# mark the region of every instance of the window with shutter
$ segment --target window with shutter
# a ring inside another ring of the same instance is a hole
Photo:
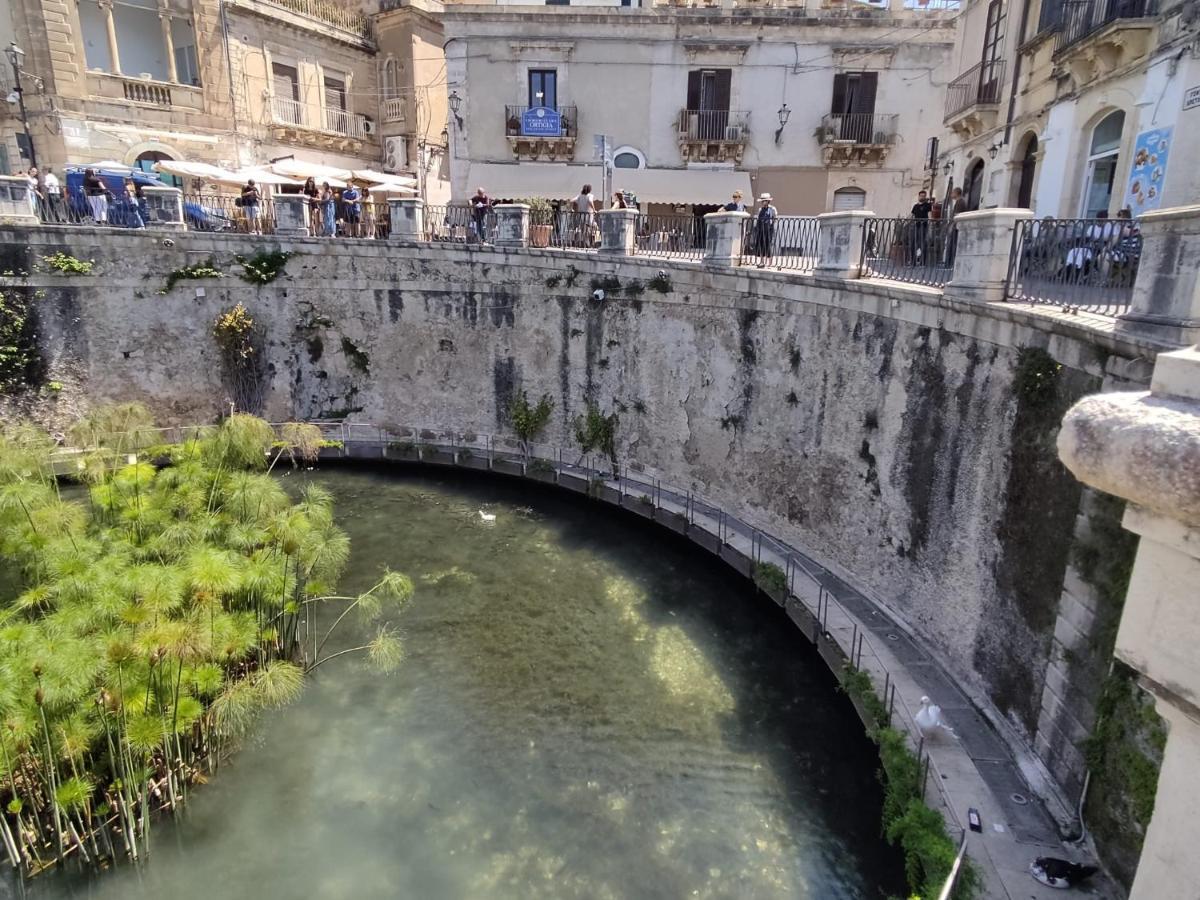
[[[325,93],[325,104],[328,109],[346,110],[346,89],[344,81],[326,74],[324,79]]]

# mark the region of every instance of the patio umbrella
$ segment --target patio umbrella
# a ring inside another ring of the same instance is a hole
[[[404,175],[385,173],[367,169],[353,171],[353,176],[355,180],[367,182],[373,186],[377,184],[393,184],[414,186],[418,183],[415,178]]]
[[[335,180],[343,183],[349,181],[353,176],[350,170],[337,168],[300,160],[284,160],[271,164],[270,169],[276,173],[287,177],[300,179],[302,181],[308,177],[312,177],[320,184],[327,179],[333,187]]]

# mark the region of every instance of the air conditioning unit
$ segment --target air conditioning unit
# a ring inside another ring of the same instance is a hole
[[[362,130],[365,135],[371,135],[375,133],[377,129],[377,127],[373,120],[365,117],[362,121]]]
[[[725,133],[725,141],[740,142],[743,138],[744,130],[742,126],[734,125],[726,126]]]
[[[407,154],[407,143],[405,137],[386,137],[384,143],[384,158],[383,167],[386,172],[397,172],[406,168],[408,163]]]

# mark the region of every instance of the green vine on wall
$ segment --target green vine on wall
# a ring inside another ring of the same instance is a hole
[[[576,417],[574,421],[575,437],[584,453],[599,451],[608,456],[615,471],[618,463],[615,447],[616,430],[619,422],[617,413],[604,416],[597,405],[588,403],[585,414]]]
[[[223,369],[234,405],[239,411],[258,412],[262,405],[264,389],[264,363],[262,351],[263,341],[261,331],[243,304],[239,303],[233,307],[219,314],[214,323],[213,336],[220,352]]]
[[[60,251],[52,255],[42,257],[42,262],[51,270],[63,275],[88,275],[92,274],[95,262],[82,260]]]
[[[36,326],[36,314],[28,289],[23,286],[10,286],[0,290],[0,393],[11,394],[26,388],[35,386],[41,381],[43,365],[37,343]]]
[[[237,261],[242,267],[243,271],[240,277],[247,282],[260,285],[271,283],[284,273],[287,261],[296,254],[280,250],[261,251],[248,259],[240,256],[236,257]]]
[[[783,596],[787,590],[787,576],[783,569],[774,563],[766,562],[760,562],[753,565],[752,578],[756,586],[764,592],[772,596]]]
[[[524,455],[528,458],[530,444],[543,430],[548,423],[554,407],[553,399],[547,394],[543,394],[536,405],[531,405],[528,399],[527,393],[523,390],[514,398],[509,407],[508,413],[514,431],[521,443]]]
[[[216,268],[211,256],[207,261],[178,268],[168,273],[164,288],[160,293],[165,294],[170,292],[176,283],[182,280],[224,277],[224,273]]]

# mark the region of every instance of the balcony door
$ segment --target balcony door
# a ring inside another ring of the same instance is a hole
[[[849,72],[836,74],[834,78],[831,113],[834,118],[836,139],[858,143],[873,143],[874,117],[878,75],[874,72]]]
[[[978,103],[996,103],[1000,102],[1003,74],[1003,60],[1001,56],[1004,33],[1004,13],[1002,0],[991,0],[988,6],[977,98]]]
[[[1093,130],[1086,170],[1081,215],[1086,218],[1095,218],[1099,212],[1108,212],[1115,183],[1125,116],[1124,112],[1116,111],[1104,118]]]
[[[553,109],[557,109],[557,72],[553,69],[530,69],[528,75],[528,107],[544,106]]]
[[[275,121],[295,125],[302,125],[298,72],[298,68],[272,61],[273,115]]]
[[[688,81],[687,108],[688,136],[693,139],[710,140],[725,140],[729,117],[732,69],[703,69],[689,72]]]

